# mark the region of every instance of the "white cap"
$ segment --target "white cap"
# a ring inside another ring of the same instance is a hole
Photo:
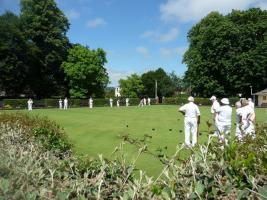
[[[217,97],[213,96],[209,99],[212,100],[216,100],[216,98]]]
[[[252,101],[252,99],[250,98],[248,98],[248,101]]]
[[[188,98],[189,103],[190,102],[194,102],[194,98],[191,96],[189,97]]]
[[[221,103],[225,104],[226,105],[230,104],[229,103],[229,99],[227,98],[223,98],[222,100],[221,98]]]

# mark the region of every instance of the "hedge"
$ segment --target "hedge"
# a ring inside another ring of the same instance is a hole
[[[3,99],[0,103],[0,104],[3,109],[26,109],[27,107],[27,103],[28,99]],[[59,107],[59,102],[58,104],[59,99],[38,99],[40,100],[33,99],[33,108],[55,108]],[[68,99],[68,106],[71,107],[86,107],[89,105],[88,101],[90,100],[86,99]],[[94,107],[102,107],[109,106],[109,99],[107,98],[95,98],[93,102]],[[129,105],[131,106],[135,106],[139,105],[141,99],[137,98],[129,98]],[[116,106],[116,103],[118,99],[120,99],[120,106],[125,106],[126,102],[125,98],[113,98],[113,106]],[[155,99],[151,99],[151,104],[155,104]],[[62,101],[64,100],[63,98]]]
[[[182,98],[180,97],[170,97],[168,98],[163,98],[162,104],[167,105],[180,105],[184,104],[188,102],[187,98],[183,97]],[[197,98],[199,97],[195,98],[195,103],[199,105],[211,105],[211,102],[209,98]],[[229,98],[230,104],[232,105],[236,104],[234,103],[240,100],[237,98]]]

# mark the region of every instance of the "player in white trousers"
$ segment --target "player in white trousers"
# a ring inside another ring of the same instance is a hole
[[[64,110],[66,110],[68,109],[68,101],[67,96],[64,100],[64,108],[63,106]]]
[[[120,107],[120,100],[118,98],[117,103],[117,107]]]
[[[62,109],[63,108],[62,103],[62,99],[60,97],[59,102],[59,109]]]
[[[129,105],[129,98],[126,98],[126,107],[130,106]]]
[[[200,122],[200,112],[198,107],[195,103],[194,105],[194,99],[191,95],[188,99],[189,103],[186,104],[179,108],[179,112],[180,112],[185,116],[184,120],[185,138],[185,145],[189,146],[189,147],[193,146],[192,147],[196,145],[198,138],[197,139],[198,126]],[[190,133],[192,133],[192,144],[190,141]]]
[[[109,99],[110,105],[111,109],[113,106],[113,99],[111,98]]]
[[[211,112],[213,116],[214,123],[216,131],[215,130],[214,136],[219,136],[218,124],[217,120],[218,114],[214,111],[220,107],[220,105],[216,98],[216,96],[213,96],[209,99],[212,101]]]
[[[250,107],[254,110],[255,105],[254,104],[254,103],[251,98],[248,98],[248,103]]]
[[[241,124],[240,123],[240,116],[237,114],[240,113],[241,106],[241,102],[239,101],[235,103],[236,111],[236,134],[235,132],[236,137],[238,140],[242,140],[242,136],[240,128]]]
[[[31,111],[32,111],[33,100],[30,98],[27,102],[28,106],[28,110]]]
[[[147,101],[148,106],[152,105],[151,104],[151,100],[148,96]]]
[[[255,137],[255,116],[256,118],[255,114],[254,109],[253,110],[249,104],[248,100],[244,99],[241,102],[242,107],[240,109],[237,113],[238,117],[239,116],[241,127],[241,132],[242,136],[240,137],[242,138],[246,135],[250,135],[253,137]]]
[[[92,109],[93,107],[93,100],[90,96],[89,101],[89,108]]]
[[[143,105],[146,106],[146,102],[147,104],[146,99],[146,98],[143,98]]]
[[[217,126],[219,133],[219,140],[225,144],[227,145],[228,143],[228,137],[230,133],[231,129],[231,125],[232,109],[229,105],[230,103],[228,98],[225,98],[221,99],[222,106],[218,107],[220,108],[215,109],[215,113],[217,114]]]

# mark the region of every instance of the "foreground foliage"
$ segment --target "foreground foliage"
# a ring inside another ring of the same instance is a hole
[[[214,142],[210,139],[206,145],[202,145],[192,150],[192,154],[187,160],[180,160],[180,152],[185,147],[177,146],[177,150],[172,157],[168,158],[163,155],[158,155],[166,165],[158,177],[150,178],[141,170],[138,177],[134,176],[136,161],[142,153],[147,153],[149,149],[144,142],[140,147],[137,159],[128,165],[124,157],[123,142],[114,152],[114,160],[109,161],[100,156],[98,160],[87,158],[78,158],[71,155],[70,145],[67,141],[64,132],[55,124],[46,119],[19,114],[5,114],[1,113],[0,118],[0,199],[101,199],[207,199],[211,198],[220,199],[254,199],[267,197],[266,191],[267,187],[267,145],[267,128],[263,126],[258,128],[256,139],[247,138],[243,143],[232,142],[222,150],[221,144]]]

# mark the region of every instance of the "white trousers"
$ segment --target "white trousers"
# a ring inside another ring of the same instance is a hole
[[[227,138],[231,130],[231,124],[220,122],[218,120],[217,125],[217,126],[219,133],[219,139],[226,144],[228,144],[228,140]]]
[[[59,104],[59,109],[62,109],[62,103]]]
[[[241,132],[245,135],[250,135],[254,137],[255,137],[255,127],[253,123],[254,122],[248,121],[247,121],[244,123],[243,121],[243,125],[241,127]]]
[[[110,103],[110,107],[113,107],[113,103],[111,101]]]
[[[91,102],[89,105],[89,108],[93,108],[93,104]]]
[[[184,121],[185,135],[185,144],[187,145],[191,145],[190,138],[190,133],[192,133],[192,146],[194,146],[197,142],[197,118],[193,118],[185,117]]]
[[[127,103],[126,101],[126,107],[130,106],[129,105],[128,101]]]
[[[66,104],[64,104],[64,109],[67,109],[68,107],[68,105]]]
[[[28,105],[28,110],[32,110],[32,105]]]

